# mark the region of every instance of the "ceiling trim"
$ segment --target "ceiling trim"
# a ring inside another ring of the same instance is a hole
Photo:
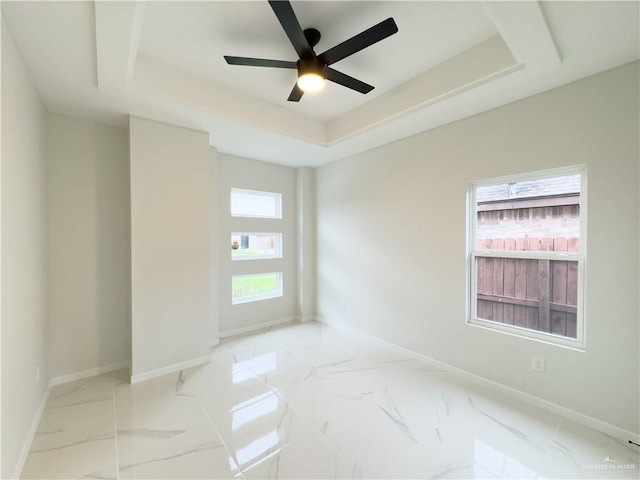
[[[121,2],[95,1],[96,62],[98,87],[104,90],[121,90],[127,88],[133,77],[137,52],[142,28],[144,2]]]
[[[327,145],[326,126],[323,122],[300,115],[263,100],[222,85],[206,77],[174,67],[147,55],[139,54],[136,61],[135,74],[129,90],[133,92],[165,100],[172,100],[174,104],[190,108],[216,116],[228,119],[323,146]]]
[[[330,144],[338,143],[352,136],[371,128],[394,120],[401,116],[426,108],[436,103],[524,68],[522,64],[518,64],[507,45],[499,34],[488,39],[428,70],[357,109],[350,112],[329,123],[328,130]]]
[[[493,22],[501,36],[507,44],[516,59],[528,68],[541,69],[557,67],[561,66],[562,61],[539,4],[537,1],[514,2],[507,2],[483,1],[484,8],[488,16]]]

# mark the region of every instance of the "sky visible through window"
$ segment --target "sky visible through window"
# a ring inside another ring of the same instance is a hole
[[[236,216],[266,217],[275,218],[281,218],[280,203],[280,194],[265,192],[232,190],[231,195],[231,215]]]

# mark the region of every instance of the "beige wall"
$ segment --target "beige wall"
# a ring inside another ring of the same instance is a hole
[[[317,169],[318,241],[318,316],[338,322],[519,390],[630,431],[639,431],[639,250],[639,127],[638,68],[637,62]],[[466,197],[469,181],[576,164],[587,164],[587,178],[586,353],[510,336],[465,324],[466,246]],[[533,354],[546,360],[546,372],[539,374],[530,369]]]
[[[218,194],[218,235],[219,241],[218,254],[219,304],[220,308],[219,329],[222,334],[264,323],[297,316],[297,282],[296,261],[297,249],[296,226],[296,169],[218,153],[218,179],[216,187]],[[282,193],[283,219],[272,219],[232,218],[230,214],[230,196],[231,188],[237,188]],[[283,232],[283,258],[251,261],[231,261],[230,248],[230,237],[232,232]],[[283,271],[283,297],[235,305],[231,305],[231,275],[272,272]]]
[[[11,33],[3,18],[2,23],[2,157],[1,207],[2,211],[1,322],[2,405],[1,410],[1,478],[10,478],[14,473],[31,426],[44,394],[48,382],[47,349],[47,278],[48,262],[47,239],[47,197],[45,141],[45,109],[29,76]],[[36,381],[36,367],[40,367],[40,379]]]
[[[130,243],[129,158],[127,130],[57,115],[50,115],[48,119],[48,150],[50,273],[50,354],[51,376],[56,377],[128,361],[130,356]]]
[[[211,224],[214,220],[212,208],[212,168],[207,134],[139,118],[130,119],[131,250],[132,294],[132,377],[134,381],[177,369],[180,365],[203,358],[210,354],[212,294],[211,287]]]

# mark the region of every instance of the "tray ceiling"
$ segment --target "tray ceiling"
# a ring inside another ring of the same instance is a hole
[[[3,17],[14,35],[36,85],[49,111],[125,126],[131,114],[209,132],[211,144],[224,152],[292,166],[315,166],[472,115],[638,59],[638,2],[565,2],[297,1],[291,2],[303,28],[315,27],[323,34],[316,51],[322,51],[389,17],[394,17],[400,32],[334,65],[337,69],[377,87],[366,96],[329,82],[323,92],[305,95],[299,104],[285,101],[295,81],[295,71],[226,65],[222,55],[231,55],[296,60],[295,52],[266,1],[136,2],[2,2]]]

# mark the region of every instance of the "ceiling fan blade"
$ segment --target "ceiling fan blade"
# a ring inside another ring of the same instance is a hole
[[[281,24],[290,41],[299,57],[306,55],[311,49],[297,18],[289,1],[273,0],[269,0],[270,5]]]
[[[398,28],[393,18],[389,18],[330,49],[318,56],[325,64],[330,65],[372,45],[398,32]]]
[[[324,73],[326,79],[354,90],[359,92],[365,94],[369,92],[374,89],[374,87],[350,76],[336,70],[330,67],[326,67]]]
[[[248,66],[269,67],[280,68],[297,69],[297,63],[292,61],[287,61],[264,59],[244,57],[227,56],[225,55],[224,57],[227,63],[231,65],[241,65]]]
[[[296,82],[287,100],[293,102],[299,102],[304,93],[298,86]]]

